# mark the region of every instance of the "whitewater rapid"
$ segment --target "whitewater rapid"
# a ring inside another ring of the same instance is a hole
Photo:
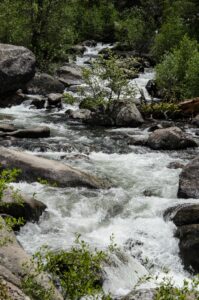
[[[34,142],[30,140],[12,147],[38,155],[70,164],[111,181],[113,187],[108,190],[89,190],[85,188],[60,188],[46,186],[36,183],[29,184],[25,182],[12,184],[17,188],[45,203],[48,207],[38,223],[27,223],[19,232],[18,239],[28,253],[32,254],[45,244],[54,249],[68,249],[73,245],[76,233],[82,234],[80,235],[92,248],[107,249],[110,243],[110,237],[114,235],[114,240],[120,250],[118,254],[113,255],[113,264],[104,266],[105,275],[104,290],[115,295],[124,295],[131,291],[140,277],[150,273],[164,278],[167,271],[168,276],[172,276],[176,284],[182,284],[184,279],[190,276],[183,268],[179,255],[178,241],[174,236],[176,228],[172,222],[164,219],[163,214],[167,208],[183,203],[187,203],[187,200],[177,199],[177,194],[180,169],[171,169],[167,166],[172,162],[188,163],[187,152],[180,151],[164,152],[154,151],[138,146],[130,146],[126,148],[124,143],[127,136],[140,136],[144,137],[149,134],[146,129],[135,128],[103,129],[93,129],[80,125],[67,123],[64,111],[71,106],[65,105],[60,112],[55,111],[35,110],[27,104],[0,110],[0,119],[4,122],[11,123],[19,127],[30,126],[48,126],[51,130],[51,137]],[[149,70],[137,79],[137,83],[143,89],[149,78],[153,78],[153,72]],[[99,45],[93,49],[87,49],[87,54],[96,55],[103,46]],[[79,65],[84,64],[87,57],[76,59]],[[147,282],[146,287],[152,287],[154,282]],[[46,150],[42,152],[40,143],[44,144]],[[120,143],[114,138],[118,135]],[[190,198],[189,203],[196,202]],[[190,151],[190,155],[196,154]]]

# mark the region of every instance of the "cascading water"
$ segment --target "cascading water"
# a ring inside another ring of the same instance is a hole
[[[81,125],[67,123],[64,114],[67,106],[60,112],[47,112],[43,110],[35,110],[23,104],[19,106],[0,110],[0,115],[9,122],[21,127],[27,124],[31,126],[46,125],[51,128],[51,137],[44,139],[40,142],[25,142],[15,147],[32,153],[61,161],[111,180],[113,187],[108,190],[89,190],[85,188],[68,188],[60,189],[53,187],[43,186],[38,183],[29,184],[24,182],[13,185],[31,195],[36,193],[36,198],[46,204],[48,208],[41,218],[38,224],[28,223],[21,229],[18,238],[22,245],[29,253],[33,253],[45,243],[54,249],[67,249],[74,243],[75,233],[80,233],[83,239],[93,247],[106,249],[110,243],[110,238],[113,234],[120,251],[112,256],[113,263],[104,267],[106,278],[104,285],[104,290],[115,295],[124,295],[132,290],[138,279],[149,272],[155,275],[165,276],[164,269],[168,271],[169,276],[173,277],[177,284],[181,284],[184,278],[190,276],[184,271],[179,255],[178,241],[174,236],[175,226],[172,222],[164,220],[163,214],[166,209],[177,204],[186,202],[186,200],[177,199],[177,192],[180,169],[167,169],[168,164],[176,160],[183,163],[187,161],[186,152],[155,152],[143,147],[127,146],[125,139],[130,136],[146,136],[149,132],[139,128],[111,129],[89,129]],[[147,81],[152,78],[153,71],[141,75],[137,83],[142,89]],[[98,45],[93,49],[88,49],[87,53],[97,54],[103,46]],[[80,63],[80,57],[76,62],[81,65],[88,58],[87,54]],[[145,285],[150,288],[153,283],[149,282]],[[194,203],[195,199],[188,201]]]

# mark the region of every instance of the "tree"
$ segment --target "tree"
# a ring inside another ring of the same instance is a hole
[[[170,100],[178,100],[182,99],[187,96],[191,97],[195,96],[199,96],[199,90],[197,86],[198,75],[199,73],[197,68],[198,64],[197,60],[199,56],[199,46],[196,40],[192,40],[186,35],[185,35],[179,45],[179,47],[177,47],[171,52],[165,56],[161,63],[157,65],[156,70],[156,80],[159,87],[163,92],[165,99]]]

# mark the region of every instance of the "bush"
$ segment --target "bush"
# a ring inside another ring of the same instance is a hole
[[[79,299],[84,296],[93,296],[102,293],[102,281],[101,266],[102,262],[106,259],[107,255],[105,252],[97,250],[91,251],[88,245],[84,241],[80,241],[79,235],[76,240],[76,245],[71,248],[70,250],[66,251],[61,250],[54,252],[48,249],[47,247],[43,247],[39,252],[34,255],[33,265],[37,264],[37,271],[35,275],[41,274],[43,272],[48,272],[51,276],[54,281],[60,285],[65,299],[69,299],[73,300]],[[31,276],[27,276],[24,280],[23,284],[24,290],[28,295],[34,294],[34,290],[32,288],[35,284],[35,278]],[[42,294],[44,290],[39,289]],[[42,299],[40,298],[34,298],[35,294],[33,299]],[[50,298],[41,298],[44,299],[52,299]]]
[[[170,53],[166,55],[161,63],[157,65],[156,70],[156,79],[158,87],[163,91],[164,98],[168,100],[180,100],[187,96],[191,97],[198,96],[199,89],[197,89],[198,68],[197,70],[198,61],[196,62],[198,55],[198,45],[196,41],[190,39],[185,35],[180,43],[178,48],[176,48]],[[192,91],[192,87],[194,88]]]
[[[165,278],[158,288],[155,296],[154,300],[178,300],[199,299],[199,293],[198,289],[199,285],[199,277],[195,277],[191,282],[191,284],[189,284],[189,282],[185,280],[182,288],[177,288],[174,284],[171,278]]]
[[[90,107],[95,107],[107,103],[107,106],[111,101],[116,101],[122,99],[130,101],[134,101],[135,92],[135,88],[133,85],[129,85],[128,75],[123,68],[119,65],[119,61],[117,56],[109,52],[109,58],[105,59],[101,56],[95,61],[93,63],[89,69],[85,68],[83,71],[83,77],[85,82],[89,88],[89,91],[83,90],[82,93],[83,98],[86,99]],[[133,72],[133,70],[130,71]]]

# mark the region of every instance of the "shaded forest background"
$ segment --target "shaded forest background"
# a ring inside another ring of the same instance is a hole
[[[169,90],[169,97],[178,98],[199,95],[199,54],[198,50],[199,32],[199,2],[195,0],[110,0],[7,0],[1,0],[0,7],[0,42],[26,46],[32,50],[37,56],[38,65],[42,68],[52,62],[65,59],[70,52],[72,45],[80,43],[85,40],[92,39],[99,41],[113,43],[118,41],[118,46],[123,50],[135,50],[141,55],[146,52],[151,55],[157,64],[157,80],[162,87]]]

